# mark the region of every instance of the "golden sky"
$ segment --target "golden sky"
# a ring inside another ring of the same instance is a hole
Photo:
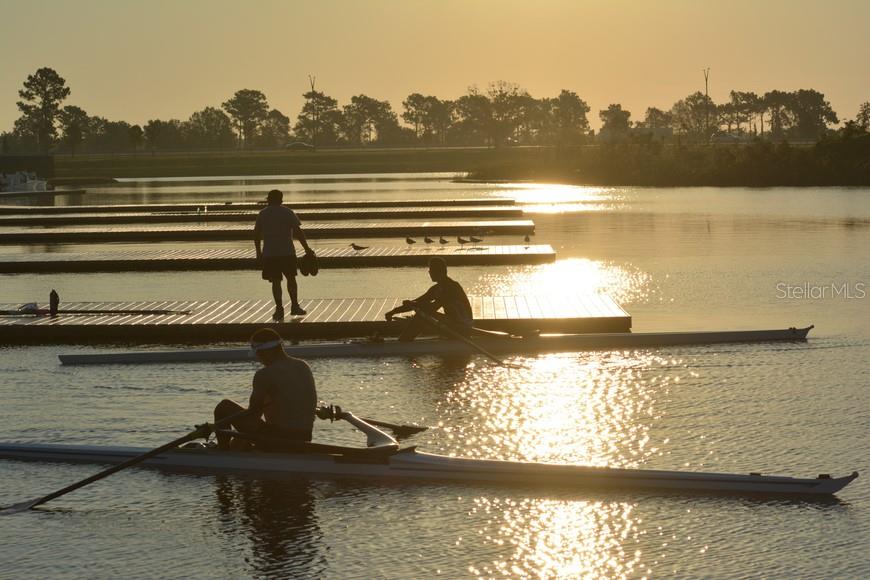
[[[73,91],[65,103],[79,105],[90,114],[141,124],[152,118],[184,118],[206,106],[218,106],[240,88],[263,90],[271,105],[296,119],[310,73],[316,75],[317,88],[344,102],[359,93],[390,101],[399,113],[402,101],[411,91],[455,99],[476,83],[481,88],[498,79],[519,83],[535,97],[554,96],[563,88],[577,92],[591,106],[590,121],[598,127],[598,110],[619,102],[639,121],[648,105],[663,108],[704,86],[702,68],[710,67],[710,94],[717,103],[728,99],[728,91],[814,88],[824,93],[841,118],[853,119],[861,102],[870,100],[870,0],[315,0],[295,1],[257,0],[0,0],[0,55],[0,131],[11,129],[17,112],[17,93],[26,76],[42,66],[52,67],[64,77]]]

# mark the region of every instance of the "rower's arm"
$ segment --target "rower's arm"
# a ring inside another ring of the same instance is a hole
[[[267,393],[268,385],[266,384],[266,380],[257,373],[254,375],[252,392],[249,401],[249,410],[254,416],[258,418],[262,417],[263,411],[267,403]]]
[[[301,227],[302,226],[293,226],[292,229],[295,240],[296,239],[299,241],[303,248],[307,253],[311,253],[313,251],[308,244],[307,239]]]
[[[257,260],[261,259],[262,253],[261,245],[262,239],[259,224],[260,223],[256,223],[254,229],[254,239],[255,253]]]

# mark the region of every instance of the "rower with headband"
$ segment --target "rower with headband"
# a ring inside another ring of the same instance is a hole
[[[305,361],[288,356],[284,350],[281,336],[272,328],[263,328],[254,333],[250,341],[251,351],[263,366],[255,372],[247,413],[232,421],[232,426],[236,431],[254,436],[255,442],[237,437],[225,432],[217,432],[218,447],[222,449],[246,450],[254,447],[265,450],[277,450],[275,441],[311,441],[317,401],[315,382],[310,368]],[[245,410],[244,406],[229,399],[224,399],[216,407],[214,413],[216,421]]]

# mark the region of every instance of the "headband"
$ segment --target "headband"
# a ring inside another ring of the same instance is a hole
[[[273,341],[261,342],[262,343],[254,342],[251,343],[251,351],[254,353],[271,349],[281,346],[282,343],[281,340],[271,340]]]

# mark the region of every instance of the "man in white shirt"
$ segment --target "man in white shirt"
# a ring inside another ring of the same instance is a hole
[[[301,228],[301,222],[292,210],[282,205],[283,195],[280,190],[270,190],[267,197],[268,204],[257,216],[254,232],[256,256],[262,267],[262,277],[272,283],[272,291],[276,306],[273,320],[279,321],[284,319],[281,280],[286,277],[288,291],[291,301],[291,315],[306,315],[298,301],[296,252],[293,242],[295,236],[307,253],[313,253]]]

